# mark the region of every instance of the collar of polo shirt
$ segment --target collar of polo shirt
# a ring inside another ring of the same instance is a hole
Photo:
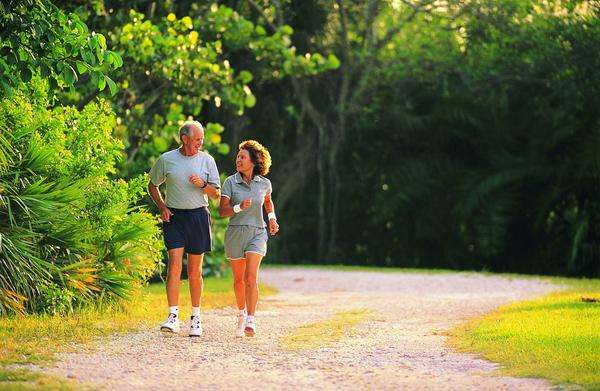
[[[235,177],[234,177],[237,183],[245,183],[243,180],[241,175],[239,171],[237,173],[236,171]],[[260,182],[261,180],[260,176],[259,175],[255,175],[253,179],[253,181]]]

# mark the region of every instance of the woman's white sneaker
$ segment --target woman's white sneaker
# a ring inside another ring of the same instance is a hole
[[[191,316],[189,336],[192,337],[198,337],[202,335],[203,331],[201,323],[201,319],[200,316]]]
[[[243,337],[245,334],[246,319],[246,315],[240,312],[237,316],[237,321],[235,335],[237,337]]]
[[[169,333],[179,333],[180,331],[180,323],[177,315],[171,312],[168,316],[167,320],[163,323],[161,324],[160,329],[161,331]]]
[[[245,325],[244,332],[247,337],[251,337],[255,336],[256,329],[256,325],[254,320],[254,316],[248,316],[246,320]]]

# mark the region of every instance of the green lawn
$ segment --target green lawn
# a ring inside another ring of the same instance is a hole
[[[101,311],[90,309],[63,316],[34,315],[0,318],[0,389],[29,389],[33,388],[56,389],[70,388],[68,382],[37,374],[21,369],[13,370],[6,366],[12,364],[42,364],[52,360],[54,352],[67,352],[82,346],[93,350],[95,338],[145,328],[155,328],[165,317],[167,313],[165,287],[163,282],[144,287],[132,301],[122,306],[107,308]],[[221,308],[235,303],[231,277],[223,278],[204,278],[204,290],[202,300],[202,308]],[[190,301],[187,281],[182,281],[180,304],[182,318],[189,317]],[[273,288],[261,285],[261,296],[276,293]]]
[[[551,280],[571,286],[568,290],[554,293],[537,299],[506,305],[493,312],[459,326],[450,333],[449,344],[461,351],[477,353],[490,360],[502,364],[501,373],[516,376],[549,378],[553,383],[569,383],[578,384],[587,389],[600,390],[600,302],[584,302],[583,298],[600,300],[600,280],[581,280],[558,278]]]

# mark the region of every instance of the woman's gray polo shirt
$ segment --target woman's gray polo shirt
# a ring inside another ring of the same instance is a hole
[[[178,148],[164,153],[160,156],[153,166],[149,174],[151,182],[156,186],[166,183],[166,198],[165,202],[168,207],[179,209],[193,209],[209,206],[208,197],[204,191],[193,184],[189,181],[189,177],[195,174],[216,188],[220,188],[220,179],[214,158],[205,152],[201,151],[192,156],[186,156],[181,153]]]
[[[230,217],[229,226],[252,226],[260,228],[266,227],[263,217],[262,210],[265,196],[271,194],[272,190],[272,186],[270,180],[260,175],[256,175],[249,184],[243,181],[241,175],[238,171],[236,174],[230,176],[224,181],[221,195],[229,198],[232,206],[239,204],[245,199],[249,198],[253,200],[250,207]]]

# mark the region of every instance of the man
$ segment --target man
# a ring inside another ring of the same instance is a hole
[[[192,308],[189,337],[199,337],[202,333],[200,307],[202,288],[202,270],[203,254],[211,249],[210,213],[208,209],[208,197],[216,199],[220,198],[220,179],[214,158],[201,150],[204,139],[204,129],[198,121],[188,121],[182,125],[179,132],[181,144],[179,148],[162,154],[151,169],[148,190],[153,200],[159,209],[163,225],[164,240],[168,251],[167,297],[169,308],[168,318],[160,327],[161,331],[178,333],[180,329],[178,302],[183,254],[188,253],[188,274]],[[166,184],[164,201],[158,188],[162,183]]]

